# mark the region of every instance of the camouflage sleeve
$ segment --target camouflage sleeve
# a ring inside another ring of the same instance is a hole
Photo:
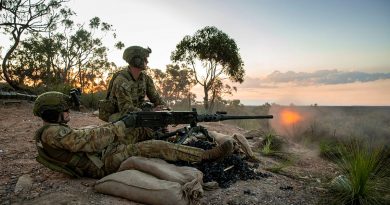
[[[149,100],[156,106],[161,105],[165,106],[167,105],[165,101],[161,98],[155,87],[154,83],[151,77],[147,75],[146,76],[146,94]]]
[[[51,126],[44,131],[41,138],[43,142],[52,146],[68,150],[72,152],[94,152],[101,151],[111,143],[117,140],[119,136],[122,139],[125,135],[125,125],[121,120],[115,123],[111,123],[96,127],[92,128],[73,129],[69,127],[61,125],[55,126]]]
[[[132,93],[130,89],[130,85],[128,85],[128,83],[123,77],[119,76],[115,80],[113,84],[113,93],[117,99],[119,110],[122,117],[125,113],[130,112],[137,111],[141,111],[141,109],[134,106],[132,99]]]

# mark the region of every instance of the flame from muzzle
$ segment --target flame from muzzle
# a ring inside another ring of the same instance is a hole
[[[280,115],[281,117],[281,124],[284,125],[291,125],[295,124],[299,122],[303,119],[302,115],[301,115],[297,112],[287,109],[283,110],[282,110]]]

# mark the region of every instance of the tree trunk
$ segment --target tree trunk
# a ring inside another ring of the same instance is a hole
[[[208,91],[206,87],[206,84],[204,87],[204,107],[206,111],[206,113],[209,113],[209,102],[208,95]]]
[[[188,92],[188,110],[191,110],[191,94],[192,93]]]
[[[212,93],[212,95],[210,100],[209,101],[209,113],[210,113],[214,110],[215,104],[216,92],[213,88]]]
[[[17,36],[17,38],[15,38],[15,42],[7,52],[3,59],[2,64],[2,69],[4,77],[4,78],[9,85],[14,89],[16,90],[29,91],[19,86],[19,84],[11,79],[11,77],[9,76],[7,63],[11,55],[14,51],[18,45],[20,41],[20,36]]]
[[[80,62],[78,66],[79,68],[79,79],[81,92],[83,92],[84,88],[83,77],[81,69]]]

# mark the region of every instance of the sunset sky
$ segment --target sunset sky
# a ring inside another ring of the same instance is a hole
[[[134,45],[149,46],[153,51],[149,59],[149,67],[163,69],[170,63],[170,55],[176,45],[186,35],[192,35],[198,30],[207,26],[215,26],[233,38],[239,47],[241,56],[245,64],[246,78],[243,84],[237,86],[239,91],[228,98],[239,99],[245,104],[257,104],[270,103],[307,105],[316,103],[320,105],[390,105],[390,1],[385,0],[223,0],[112,0],[71,0],[68,5],[78,14],[78,20],[83,23],[96,16],[113,25],[120,40],[127,46]],[[119,65],[126,65],[121,58],[122,52],[112,48],[108,58]],[[203,97],[202,93],[197,93],[199,98]]]

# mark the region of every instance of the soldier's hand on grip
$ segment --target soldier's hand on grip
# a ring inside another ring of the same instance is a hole
[[[136,127],[137,123],[137,119],[135,114],[131,114],[131,113],[126,115],[120,120],[123,121],[127,129],[128,128],[132,128]]]

